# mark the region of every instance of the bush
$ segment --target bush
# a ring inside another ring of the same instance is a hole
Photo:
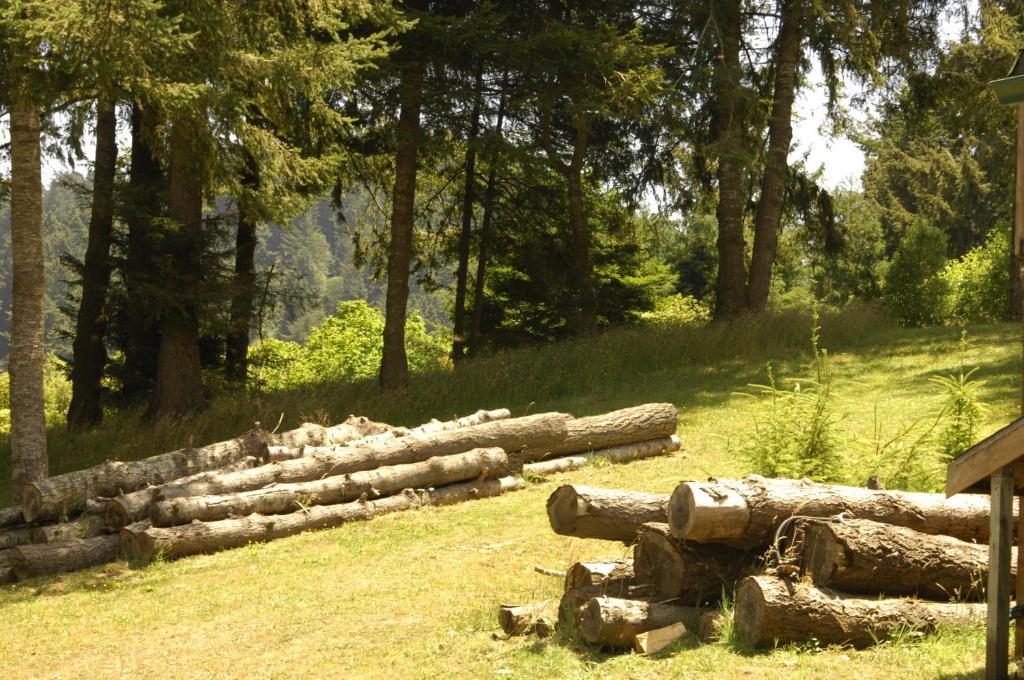
[[[677,294],[662,297],[656,302],[654,310],[640,314],[641,322],[656,325],[700,325],[710,320],[711,316],[711,309],[705,304],[692,296]]]
[[[991,322],[1003,320],[1007,315],[1009,279],[1008,260],[1010,249],[1008,230],[996,228],[990,232],[984,244],[971,250],[959,259],[949,261],[939,275],[946,291],[944,315],[947,322]]]
[[[70,404],[72,389],[71,383],[67,376],[67,365],[57,357],[49,355],[44,366],[44,407],[46,426],[50,428],[66,425],[66,415]],[[10,378],[9,373],[4,372],[0,374],[0,434],[10,434]]]
[[[939,323],[944,320],[946,285],[940,274],[946,264],[946,236],[940,229],[923,220],[918,219],[911,223],[893,256],[885,278],[883,296],[885,301],[896,317],[903,325],[918,326]]]

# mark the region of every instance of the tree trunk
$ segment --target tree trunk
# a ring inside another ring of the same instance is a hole
[[[465,179],[456,278],[456,287],[453,317],[453,342],[451,355],[453,362],[457,363],[464,357],[467,340],[465,336],[465,307],[472,229],[476,176],[475,172],[477,139],[479,134],[483,81],[482,63],[477,70],[474,103],[471,114],[469,133],[466,141],[465,170]]]
[[[289,536],[306,531],[338,526],[349,522],[367,520],[379,515],[431,505],[442,506],[469,500],[494,496],[523,488],[522,480],[510,477],[479,482],[465,482],[429,490],[407,490],[400,494],[376,500],[358,501],[346,504],[313,506],[291,514],[270,516],[252,515],[244,518],[205,523],[200,522],[165,528],[150,528],[136,534],[133,544],[134,558],[149,563],[157,554],[170,558],[211,552]]]
[[[510,637],[527,635],[535,633],[540,637],[547,637],[553,632],[557,613],[557,603],[550,599],[521,606],[503,605],[499,606],[498,619],[503,632]]]
[[[985,604],[943,603],[909,599],[856,598],[818,589],[800,582],[792,582],[769,576],[752,576],[737,584],[734,614],[736,634],[747,644],[758,647],[815,641],[818,646],[848,645],[858,648],[869,647],[907,629],[927,632],[944,623],[959,624],[983,622],[985,615]]]
[[[675,435],[632,444],[627,444],[601,449],[582,455],[567,455],[524,465],[523,470],[534,475],[545,475],[568,471],[584,467],[598,460],[619,464],[668,454],[680,450],[680,441]]]
[[[380,384],[385,390],[405,386],[408,382],[408,367],[405,343],[405,329],[413,242],[419,123],[424,73],[424,63],[416,61],[403,67],[401,81],[401,108],[398,126],[398,145],[395,163],[395,182],[393,196],[388,264],[388,282],[386,300],[382,361],[380,371]]]
[[[241,384],[245,383],[247,376],[249,339],[256,285],[255,256],[257,245],[257,222],[247,206],[245,199],[238,202],[238,212],[235,251],[235,261],[229,327],[226,337],[225,376],[229,381]],[[253,170],[246,170],[241,180],[243,184],[254,191],[259,189],[259,175]]]
[[[577,299],[577,308],[572,330],[581,335],[594,335],[598,329],[597,304],[593,278],[593,270],[591,254],[591,233],[587,213],[582,174],[588,146],[589,130],[588,114],[580,109],[575,118],[575,137],[572,158],[566,172],[570,238],[570,242]]]
[[[862,520],[843,522],[813,522],[806,526],[801,551],[804,568],[812,577],[816,586],[854,593],[901,595],[915,595],[926,599],[963,601],[983,599],[988,572],[988,546],[939,535],[933,536],[902,527]],[[1011,571],[1015,573],[1016,556],[1011,561]]]
[[[157,382],[151,413],[158,417],[176,417],[202,410],[206,407],[200,360],[199,339],[199,300],[202,284],[201,256],[204,240],[202,214],[203,165],[194,135],[200,134],[183,119],[172,122],[170,137],[168,199],[169,215],[174,224],[165,234],[169,252],[169,265],[173,270],[165,282],[168,292],[174,291],[178,304],[162,310],[161,334],[157,368]]]
[[[11,179],[10,184],[12,261],[13,265],[11,346],[9,360],[11,419],[10,437],[11,447],[11,475],[16,495],[23,484],[43,479],[48,475],[48,463],[43,389],[45,301],[44,256],[42,225],[42,190],[40,156],[40,113],[38,107],[16,99],[10,106]]]
[[[639,537],[634,547],[634,565],[637,581],[651,583],[656,597],[662,600],[671,599],[683,604],[711,604],[719,601],[725,592],[731,592],[737,580],[754,572],[754,554],[722,546],[689,543],[672,537],[667,523],[648,523],[640,528]]]
[[[774,90],[768,130],[768,147],[760,187],[760,194],[754,220],[754,239],[747,290],[747,310],[757,313],[765,310],[770,290],[772,272],[776,256],[779,228],[785,197],[788,172],[788,158],[792,137],[792,112],[796,87],[797,67],[801,56],[803,35],[803,13],[802,0],[787,0],[783,5],[778,36],[775,45]]]
[[[94,537],[104,533],[106,526],[102,518],[96,515],[86,513],[71,521],[34,528],[32,535],[32,543],[53,543]]]
[[[107,322],[106,302],[111,273],[110,250],[113,236],[114,194],[117,154],[116,137],[116,104],[112,101],[102,99],[97,102],[96,142],[93,178],[93,196],[82,284],[82,291],[73,344],[73,361],[71,373],[72,395],[67,416],[69,430],[84,430],[96,425],[102,420],[101,384],[107,357],[104,341]]]
[[[521,448],[529,451],[550,446],[565,436],[566,414],[549,413],[488,423],[466,429],[436,432],[417,437],[407,437],[366,446],[326,449],[301,457],[230,474],[215,474],[211,480],[166,488],[160,493],[162,498],[232,493],[257,489],[272,483],[306,482],[385,466],[420,462],[436,456],[452,455],[476,448],[502,448],[515,461]]]
[[[692,631],[697,629],[703,609],[690,607],[608,597],[595,597],[582,606],[579,613],[579,632],[583,640],[589,644],[609,648],[632,648],[637,634],[681,623]]]
[[[162,198],[165,193],[164,174],[158,159],[159,142],[156,136],[160,117],[155,108],[134,103],[132,111],[132,130],[130,174],[123,214],[127,229],[127,253],[123,271],[126,293],[124,328],[120,340],[124,353],[124,366],[122,378],[122,394],[130,400],[150,395],[156,380],[157,364],[160,342],[159,324],[156,318],[157,305],[152,292],[159,286],[158,277],[155,273],[153,236],[154,220],[162,214]]]
[[[86,500],[95,497],[112,497],[156,484],[161,484],[206,470],[216,469],[243,459],[252,454],[261,455],[266,445],[260,432],[251,432],[238,438],[195,449],[183,449],[135,461],[109,461],[90,468],[52,477],[38,482],[21,485],[22,512],[26,521],[53,520],[78,513],[84,509]]]
[[[711,482],[683,482],[673,492],[668,511],[668,519],[673,536],[701,543],[719,543],[745,549],[755,549],[769,544],[779,523],[792,515],[830,517],[844,513],[848,516],[903,526],[928,534],[943,534],[969,541],[986,543],[989,535],[989,503],[987,497],[961,494],[948,499],[941,494],[875,490],[784,479],[768,479],[752,476],[743,481],[719,480]]]
[[[653,403],[619,410],[604,414],[570,420],[567,425],[568,434],[565,440],[550,450],[545,457],[551,457],[570,453],[587,452],[625,444],[630,444],[675,435],[678,424],[678,411],[674,405],[667,403]]]
[[[179,525],[194,521],[214,521],[253,514],[270,515],[290,513],[310,506],[339,504],[362,498],[376,498],[395,494],[407,488],[425,488],[444,485],[476,478],[500,477],[509,473],[509,461],[504,451],[498,448],[472,450],[465,453],[436,457],[417,463],[395,465],[307,482],[274,485],[266,488],[231,494],[183,497],[159,500],[152,506],[151,519],[153,525],[159,527]]]
[[[149,518],[152,506],[164,485],[157,485],[148,487],[107,500],[104,505],[104,515],[106,526],[116,530],[133,523]],[[218,469],[218,472],[230,472],[254,468],[258,463],[258,459],[252,455]],[[188,483],[210,479],[211,472],[203,472],[176,480],[172,483]]]
[[[640,526],[648,522],[665,522],[669,495],[579,486],[565,485],[556,489],[547,500],[547,511],[552,530],[561,535],[619,541],[629,544],[636,540]]]
[[[483,204],[482,222],[478,237],[477,268],[474,283],[474,295],[472,321],[469,336],[469,351],[471,355],[479,351],[487,265],[492,236],[492,226],[495,208],[495,197],[497,190],[497,173],[505,111],[507,100],[504,91],[508,80],[503,80],[501,98],[499,104],[488,165],[488,175]]]
[[[10,553],[11,567],[19,580],[37,576],[76,571],[116,560],[118,556],[119,536],[109,535],[82,539],[75,539],[53,543],[22,546],[12,549]]]
[[[740,60],[740,46],[742,34],[742,15],[739,0],[723,0],[714,4],[713,12],[719,38],[719,54],[714,67],[715,126],[719,132],[716,142],[718,158],[718,206],[716,212],[718,224],[717,248],[719,257],[716,286],[715,319],[733,318],[743,312],[745,305],[745,250],[743,218],[745,201],[743,185],[743,177],[746,160],[744,133],[746,112],[742,88]]]

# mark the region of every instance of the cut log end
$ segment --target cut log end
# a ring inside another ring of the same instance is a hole
[[[576,518],[586,512],[586,503],[578,495],[575,488],[569,485],[565,485],[555,490],[547,502],[547,510],[551,526],[555,533],[562,535],[571,535],[575,529]]]
[[[765,622],[767,607],[765,595],[761,588],[761,581],[754,578],[748,578],[741,581],[736,588],[734,607],[734,624],[738,636],[753,646],[762,646],[771,642],[762,638],[762,632],[766,629]]]
[[[132,522],[128,511],[120,501],[119,499],[111,499],[106,502],[104,510],[104,518],[107,526],[114,530],[118,530],[126,526]]]
[[[749,508],[744,498],[734,490],[726,486],[713,483],[684,482],[675,489],[668,504],[668,520],[674,537],[702,543],[727,543],[742,537],[750,518]]]
[[[42,510],[42,495],[38,487],[33,483],[26,483],[19,486],[18,491],[18,496],[20,500],[23,519],[28,523],[34,522],[40,517]]]

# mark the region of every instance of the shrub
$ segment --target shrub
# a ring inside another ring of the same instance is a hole
[[[978,426],[986,413],[986,406],[982,403],[978,393],[985,381],[972,378],[979,368],[966,369],[965,362],[967,343],[967,332],[962,330],[959,350],[960,364],[958,373],[930,378],[930,382],[938,387],[945,397],[942,413],[943,427],[938,439],[939,452],[942,459],[948,462],[966,450],[976,442]]]
[[[654,310],[640,314],[641,321],[646,324],[659,325],[700,325],[711,319],[711,309],[704,303],[691,296],[678,293],[661,298],[656,302]]]
[[[66,416],[70,403],[72,390],[70,381],[67,376],[67,366],[63,361],[55,356],[49,355],[44,366],[44,409],[46,426],[51,428],[63,426],[66,422]],[[9,373],[4,372],[0,374],[0,434],[10,434],[10,378]]]
[[[1008,232],[1003,229],[992,229],[984,244],[973,249],[957,260],[950,260],[939,275],[947,293],[944,310],[945,320],[952,322],[992,322],[1005,319],[1008,308],[1009,271],[1007,264],[1010,246]]]
[[[941,230],[921,219],[912,222],[893,256],[885,278],[883,294],[885,301],[901,324],[912,326],[928,325],[943,322],[946,285],[940,274],[946,264],[946,236]]]

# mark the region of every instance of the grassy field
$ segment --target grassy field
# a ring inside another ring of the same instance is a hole
[[[0,589],[0,677],[165,677],[666,678],[687,677],[818,678],[840,673],[859,677],[981,677],[984,638],[982,629],[945,630],[925,637],[889,642],[869,651],[788,647],[757,653],[730,640],[702,647],[688,640],[657,658],[601,655],[563,640],[499,639],[495,614],[497,604],[557,596],[560,582],[533,572],[536,565],[558,570],[579,559],[625,556],[625,547],[555,536],[548,527],[543,502],[558,483],[569,482],[667,492],[680,480],[748,473],[734,445],[751,424],[750,383],[764,382],[764,363],[770,359],[781,377],[804,377],[810,357],[806,317],[789,315],[746,326],[614,332],[597,339],[483,357],[457,372],[417,376],[407,391],[382,396],[372,385],[331,386],[251,400],[223,398],[208,415],[188,422],[140,427],[125,413],[90,435],[52,438],[53,468],[63,471],[109,457],[130,457],[232,435],[256,419],[288,427],[305,418],[339,420],[350,412],[400,424],[507,405],[516,414],[556,409],[583,415],[648,401],[670,401],[679,406],[683,454],[621,466],[595,466],[531,484],[526,490],[499,498],[402,514],[218,554],[140,568],[117,564],[61,578],[41,579]],[[937,409],[942,399],[928,379],[958,369],[956,329],[901,330],[884,324],[864,311],[823,320],[823,339],[841,383],[836,408],[851,476],[861,475],[877,413],[889,430]],[[967,361],[986,382],[980,394],[989,407],[983,435],[1015,415],[1018,406],[1019,326],[1003,325],[971,328]]]

